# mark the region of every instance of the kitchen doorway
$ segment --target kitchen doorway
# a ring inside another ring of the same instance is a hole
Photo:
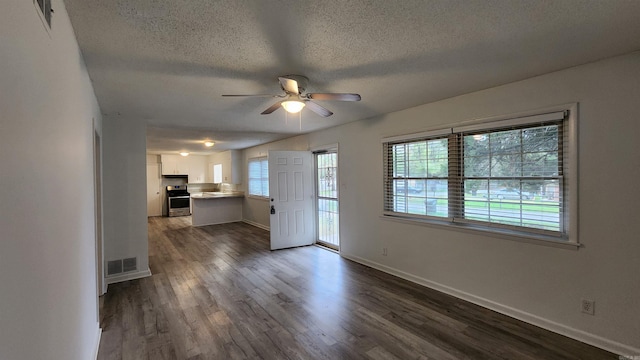
[[[162,216],[162,208],[161,177],[161,168],[159,163],[147,163],[147,217],[158,216]]]
[[[321,245],[334,250],[339,251],[340,244],[339,227],[339,202],[338,198],[339,194],[338,177],[338,157],[337,148],[319,151],[314,152],[315,161],[316,185],[316,204],[317,244]]]

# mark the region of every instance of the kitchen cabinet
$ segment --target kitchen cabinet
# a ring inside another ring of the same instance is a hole
[[[188,172],[188,183],[205,183],[206,179],[205,180],[207,161],[207,157],[196,155],[188,156],[189,171]]]
[[[212,155],[212,160],[213,166],[215,169],[217,164],[221,166],[221,182],[229,184],[242,184],[242,153],[238,150],[230,150]]]
[[[162,153],[161,158],[162,175],[189,175],[189,161],[187,157],[183,157],[179,155],[163,154]]]

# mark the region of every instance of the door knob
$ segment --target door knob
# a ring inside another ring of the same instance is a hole
[[[270,208],[270,212],[271,214],[275,214],[276,212],[274,207],[273,204]]]

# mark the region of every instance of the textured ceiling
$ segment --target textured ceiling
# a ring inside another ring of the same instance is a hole
[[[640,49],[640,0],[580,0],[516,1],[512,0],[374,1],[325,0],[321,1],[280,0],[228,1],[200,0],[64,0],[105,118],[117,116],[133,120],[142,119],[149,124],[147,148],[150,153],[187,151],[205,153],[203,139],[216,140],[215,150],[242,148],[463,94]],[[308,110],[302,110],[301,118],[279,110],[270,115],[259,114],[275,101],[269,98],[222,98],[222,94],[280,93],[277,77],[286,74],[301,74],[310,78],[307,92],[354,92],[362,95],[362,102],[320,102],[336,114],[325,119]]]

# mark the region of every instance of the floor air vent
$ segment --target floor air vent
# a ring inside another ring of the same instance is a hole
[[[127,258],[118,260],[108,261],[107,264],[107,275],[112,275],[127,272],[133,271],[137,270],[137,258],[133,257],[131,258]]]
[[[108,261],[107,266],[107,275],[122,273],[122,260],[115,260],[111,261]]]
[[[125,272],[137,270],[137,258],[133,257],[134,258],[126,258],[122,260],[122,268],[123,272]]]

